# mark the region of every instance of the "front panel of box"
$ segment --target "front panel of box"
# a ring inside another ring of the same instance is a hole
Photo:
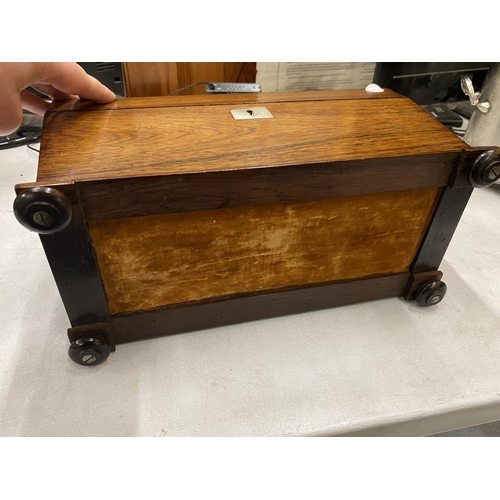
[[[375,275],[388,275],[407,271],[418,249],[435,208],[441,188],[426,189],[335,198],[304,202],[257,205],[232,208],[91,221],[89,227],[111,314],[142,310],[207,299],[345,280],[353,280]]]

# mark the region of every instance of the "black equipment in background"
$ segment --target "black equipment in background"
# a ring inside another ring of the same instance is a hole
[[[474,62],[383,62],[376,64],[374,82],[382,87],[391,89],[411,99],[419,105],[428,105],[440,103],[453,103],[468,100],[461,88],[460,80],[463,75],[470,75],[476,91],[480,91],[491,63]]]
[[[78,62],[79,65],[89,74],[94,77],[104,85],[114,92],[117,97],[125,97],[125,90],[123,68],[121,62]]]

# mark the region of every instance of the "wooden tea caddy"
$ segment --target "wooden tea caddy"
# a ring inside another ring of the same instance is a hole
[[[389,90],[376,94],[360,90],[136,98],[122,99],[105,106],[79,101],[54,102],[45,117],[36,183],[17,185],[14,211],[20,223],[39,234],[69,318],[70,357],[79,364],[90,366],[103,362],[118,343],[399,295],[425,306],[438,304],[446,292],[439,266],[474,187],[488,186],[500,178],[500,157],[498,148],[471,148],[412,101]]]

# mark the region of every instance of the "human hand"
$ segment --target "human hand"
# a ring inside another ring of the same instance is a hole
[[[109,103],[116,99],[115,94],[96,79],[88,74],[76,63],[31,63],[0,63],[0,135],[6,136],[18,129],[23,119],[23,108],[31,112],[43,115],[51,104],[26,89],[30,86],[36,90],[54,99],[84,98],[101,103]]]

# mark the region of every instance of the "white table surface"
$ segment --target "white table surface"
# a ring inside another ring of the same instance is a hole
[[[441,267],[449,292],[441,304],[431,308],[420,308],[397,297],[366,303],[120,345],[104,364],[92,368],[75,365],[67,356],[68,341],[65,330],[70,326],[37,235],[21,227],[12,213],[15,183],[35,181],[38,154],[23,147],[0,151],[0,436],[172,436],[425,435],[500,419],[500,191],[493,188],[475,190]]]

